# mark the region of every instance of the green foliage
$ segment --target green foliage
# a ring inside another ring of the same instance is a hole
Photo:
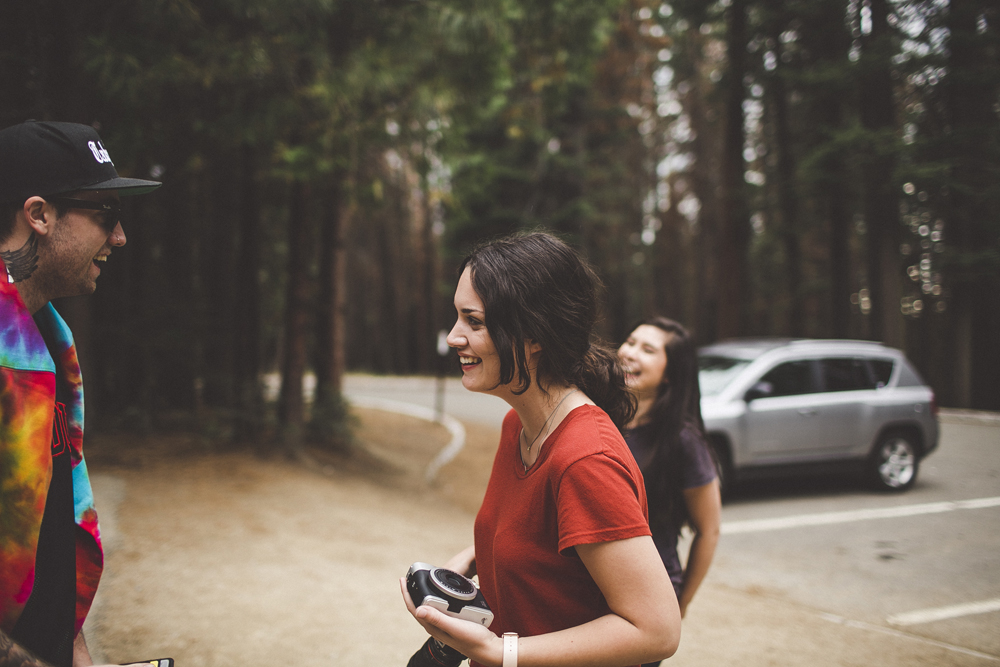
[[[343,219],[347,261],[345,344],[349,366],[391,372],[432,370],[435,332],[449,326],[454,263],[477,241],[524,228],[553,229],[581,247],[607,282],[604,335],[616,343],[633,320],[657,311],[683,320],[706,342],[713,337],[722,303],[721,280],[732,267],[721,265],[725,118],[728,1],[566,0],[119,0],[81,5],[39,0],[10,7],[0,28],[0,117],[6,125],[30,117],[97,122],[122,174],[154,174],[166,183],[159,193],[130,203],[129,240],[117,277],[109,270],[94,301],[95,340],[94,422],[110,423],[112,414],[139,414],[144,424],[171,411],[219,410],[264,425],[256,376],[278,368],[285,334],[290,230],[303,229],[306,318],[310,324],[319,289],[321,230],[332,218]],[[890,162],[885,197],[900,217],[889,221],[900,250],[898,271],[909,310],[882,303],[923,345],[956,348],[951,313],[982,322],[969,291],[1000,294],[996,287],[1000,229],[1000,72],[996,9],[986,0],[951,5],[935,0],[889,2],[888,35],[873,44],[859,3],[842,0],[748,0],[744,114],[746,191],[751,223],[746,334],[788,334],[796,311],[807,335],[871,336],[871,317],[860,296],[869,286],[870,220],[865,220],[866,166]],[[866,125],[863,81],[880,67],[890,75],[892,115],[887,126]],[[332,433],[341,413],[331,410],[324,432]],[[948,368],[924,368],[938,384]],[[985,323],[976,340],[996,338]],[[309,337],[309,355],[325,343]]]

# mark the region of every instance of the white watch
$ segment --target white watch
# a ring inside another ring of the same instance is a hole
[[[502,667],[517,667],[518,655],[518,633],[508,632],[503,634],[504,644]]]

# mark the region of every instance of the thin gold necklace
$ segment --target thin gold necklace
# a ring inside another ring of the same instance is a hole
[[[569,396],[578,391],[578,389],[574,389],[567,393],[551,411],[543,423],[542,427],[536,435],[526,447],[528,457],[530,458],[532,447],[544,431],[550,419]],[[521,461],[526,473],[530,466],[525,462],[525,458],[521,456]],[[526,441],[525,431],[522,425],[521,436]]]

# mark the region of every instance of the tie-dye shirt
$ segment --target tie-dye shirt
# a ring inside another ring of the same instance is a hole
[[[82,451],[84,406],[82,378],[71,331],[52,306],[47,304],[33,316],[27,310],[14,284],[8,283],[6,269],[0,260],[0,629],[10,633],[29,598],[34,584],[36,548],[52,472],[53,426],[57,384],[66,400],[65,410],[71,459],[76,530],[76,630],[80,629],[93,601],[103,567],[103,554],[91,487]]]

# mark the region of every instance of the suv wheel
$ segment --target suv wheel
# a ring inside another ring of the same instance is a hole
[[[871,456],[869,465],[872,479],[876,487],[882,490],[901,491],[908,489],[915,483],[919,464],[918,450],[912,435],[901,431],[893,431],[884,435],[877,444]]]

